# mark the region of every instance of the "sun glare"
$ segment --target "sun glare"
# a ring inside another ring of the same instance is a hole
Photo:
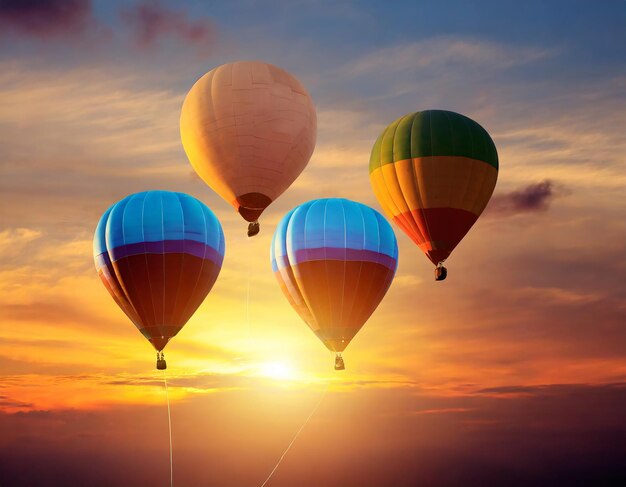
[[[259,374],[265,377],[277,380],[292,380],[296,378],[296,372],[290,363],[284,362],[267,362],[259,365]]]

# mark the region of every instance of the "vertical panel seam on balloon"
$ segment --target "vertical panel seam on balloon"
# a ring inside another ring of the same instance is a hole
[[[135,292],[135,295],[138,297],[137,289],[135,285],[134,273],[130,264],[126,259],[126,266],[130,275],[130,281],[127,285],[121,278],[121,274],[117,279],[124,285],[123,290],[126,295],[128,300],[133,306],[137,312],[137,316],[139,317],[138,329],[141,330],[146,328],[144,321],[145,309],[142,303],[136,303],[141,305],[142,315],[137,309],[137,305],[134,304],[130,298],[130,294],[126,286],[132,286]],[[123,245],[126,245],[125,226],[126,213],[129,204],[134,198],[138,197],[139,193],[137,193],[125,198],[126,202],[122,210],[122,220],[121,224]],[[117,273],[114,266],[114,272]]]
[[[469,190],[470,184],[469,184],[472,179],[472,174],[475,170],[479,152],[474,146],[474,130],[473,130],[475,122],[469,118],[463,117],[462,119],[465,124],[469,123],[470,138],[472,146],[471,154],[471,164],[470,175],[464,196],[463,201],[464,203],[466,198],[471,201],[471,205],[462,205],[470,211],[470,212],[475,213],[474,208],[480,196],[478,191],[474,193],[474,197],[472,198]],[[484,181],[484,171],[482,171],[481,174]],[[477,217],[480,215],[476,215]]]
[[[401,218],[403,213],[398,206],[394,200],[393,195],[388,186],[384,171],[383,170],[382,158],[383,154],[383,144],[381,140],[381,145],[380,149],[381,153],[380,155],[381,163],[380,167],[381,175],[383,182],[384,186],[386,190],[388,202],[393,210],[394,207],[399,218]],[[383,141],[384,139],[384,135],[387,130],[390,130],[389,126],[383,133]],[[392,157],[391,165],[396,165]],[[393,129],[395,134],[395,127],[394,129]]]
[[[428,234],[425,239],[424,238],[425,243],[430,243],[432,248],[432,235],[428,224],[428,220],[426,214],[424,210],[424,203],[421,197],[419,181],[416,179],[415,172],[414,162],[412,159],[412,168],[414,176],[413,180],[416,186],[416,189],[420,203],[420,211],[426,227],[426,231]],[[431,158],[434,154],[433,132],[432,127],[432,111],[427,111],[428,123],[428,128],[430,135],[430,146]]]
[[[296,292],[299,298],[300,305],[307,310],[309,316],[313,317],[312,313],[297,279],[295,271],[297,262],[292,262],[290,261],[287,249],[287,242],[288,238],[287,234],[288,228],[294,213],[293,209],[287,217],[284,233],[281,232],[280,237],[285,250],[285,257],[287,265],[284,268],[285,276],[279,267],[279,273],[285,284],[288,292],[291,294],[290,286]],[[302,317],[309,327],[317,326],[317,322],[309,324],[306,318]],[[291,298],[295,301],[294,297]],[[299,312],[297,313],[301,316]]]
[[[427,235],[423,232],[417,220],[414,216],[410,206],[406,198],[404,198],[406,206],[409,210],[409,214],[407,216],[407,220],[413,221],[417,234],[422,237],[421,239],[424,244],[430,240],[430,233],[426,219],[422,210],[424,205],[421,195],[420,189],[415,170],[415,161],[413,158],[413,147],[412,149],[413,132],[418,114],[415,114],[412,119],[410,131],[411,131],[411,135],[409,139],[410,150],[409,151],[409,159],[408,163],[412,177],[409,177],[409,186],[407,189],[413,189],[419,206],[416,210],[421,211],[426,227]],[[400,186],[400,181],[397,174],[397,169],[394,162],[394,170]],[[401,185],[401,195],[404,197],[402,189]],[[432,141],[431,143],[431,153],[432,151]]]
[[[152,289],[152,280],[150,276],[150,269],[148,264],[147,249],[146,245],[145,228],[145,209],[146,201],[148,197],[148,193],[145,193],[142,203],[141,219],[141,223],[142,241],[144,249],[144,260],[146,264],[146,270],[148,277],[147,279],[150,292],[149,293],[149,297],[152,308],[154,319],[154,325],[156,326],[160,333],[162,333],[162,327],[157,325],[157,320],[156,311],[154,305],[154,297]]]
[[[165,210],[163,202],[163,194],[159,192],[161,208],[161,220],[162,242],[162,257],[163,273],[162,280],[163,278],[162,297],[163,301],[161,306],[162,312],[161,322],[165,330],[167,330],[167,325],[165,322],[166,284],[166,268],[165,245],[165,227],[164,222],[165,214]]]
[[[294,273],[294,277],[303,297],[310,314],[314,317],[317,325],[320,330],[321,326],[318,320],[313,311],[308,294],[305,290],[303,283],[299,281],[298,277],[295,271],[299,263],[295,260]],[[307,231],[306,233],[308,219],[310,210],[315,203],[316,202],[312,202],[305,210],[303,231],[304,243],[304,249],[308,248],[307,247]],[[291,216],[293,220],[295,214]],[[298,269],[298,275],[301,273]],[[295,258],[295,252],[294,255]]]
[[[112,273],[108,272],[112,281],[116,286],[120,293],[120,300],[125,306],[124,312],[127,314],[136,327],[139,327],[139,315],[137,311],[130,301],[116,273],[106,240],[106,230],[113,209],[116,205],[115,203],[105,214],[107,219],[102,223],[104,226],[104,241],[100,239],[100,246],[104,245],[104,250],[101,254],[105,254],[111,266]],[[129,316],[128,312],[131,312],[133,316]],[[111,284],[109,281],[109,287]]]
[[[339,200],[341,206],[344,224],[344,255],[343,268],[342,287],[341,300],[340,311],[340,315],[339,322],[343,325],[344,305],[345,289],[346,273],[346,269],[347,265],[346,261],[347,257],[347,225],[345,213],[345,209],[342,200]]]
[[[366,231],[365,226],[364,209],[362,205],[357,205],[358,210],[361,217],[362,225],[362,249],[365,249],[365,239]],[[348,317],[349,323],[354,323],[353,317],[354,309],[357,298],[356,289],[353,297],[351,308]],[[360,282],[360,278],[362,270],[363,264],[363,259],[360,259],[359,264],[359,271],[357,275],[356,283]]]
[[[180,320],[177,319],[176,312],[178,308],[177,306],[179,295],[179,291],[181,287],[181,281],[183,277],[184,264],[185,256],[186,234],[185,225],[185,218],[183,206],[182,202],[181,197],[179,193],[175,193],[176,199],[178,202],[180,208],[182,219],[182,254],[181,261],[178,278],[178,282],[176,286],[172,309],[172,320],[176,322],[178,327],[180,324]]]
[[[334,310],[332,304],[332,296],[330,288],[330,277],[328,269],[327,241],[326,238],[326,218],[328,206],[330,200],[327,198],[324,202],[324,211],[322,220],[323,230],[323,240],[325,277],[326,277],[326,289],[328,301],[330,323],[326,323],[326,326],[333,326],[335,322],[335,317]]]

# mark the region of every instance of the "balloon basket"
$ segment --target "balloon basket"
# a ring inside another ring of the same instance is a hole
[[[156,366],[157,370],[166,370],[167,368],[166,359],[165,361],[164,354],[161,352],[157,352],[157,359]]]
[[[435,280],[438,281],[442,281],[446,279],[447,275],[447,269],[442,265],[440,264],[436,267],[435,272]]]
[[[253,222],[249,223],[248,227],[247,234],[248,237],[252,237],[258,234],[260,230],[260,225],[258,221]]]
[[[335,358],[335,364],[334,369],[337,370],[345,370],[345,366],[344,361],[341,355],[339,354],[337,354]]]

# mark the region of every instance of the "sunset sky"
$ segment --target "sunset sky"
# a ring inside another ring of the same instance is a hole
[[[441,1],[356,2],[301,0],[202,2],[198,1],[4,0],[0,2],[0,486],[169,486],[167,416],[162,376],[154,368],[154,351],[106,292],[94,268],[91,238],[102,212],[127,194],[156,188],[186,192],[206,203],[221,220],[226,240],[225,261],[216,285],[185,328],[166,348],[173,424],[175,486],[260,486],[315,405],[323,400],[267,487],[542,485],[626,485],[626,54],[626,4],[622,1]],[[463,113],[480,123],[492,136],[501,158],[498,185],[486,211],[448,261],[449,277],[444,283],[433,282],[433,265],[398,227],[399,268],[386,298],[345,352],[347,371],[335,373],[332,357],[289,305],[270,270],[269,245],[277,222],[292,207],[316,197],[345,197],[380,209],[369,184],[368,164],[371,147],[382,129],[405,112],[440,108]],[[220,63],[260,59],[287,69],[308,88],[318,111],[318,142],[307,168],[287,192],[262,215],[260,236],[246,239],[246,222],[198,178],[186,158],[178,134],[183,96],[200,76]]]

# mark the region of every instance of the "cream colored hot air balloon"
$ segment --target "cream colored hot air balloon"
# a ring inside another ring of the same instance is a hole
[[[312,154],[316,139],[316,114],[314,105],[307,91],[297,79],[281,68],[260,61],[240,61],[220,66],[210,71],[197,81],[187,95],[182,108],[180,126],[182,143],[193,168],[210,187],[237,210],[243,218],[249,222],[248,236],[255,235],[259,230],[258,219],[267,206],[284,192],[304,169]]]

